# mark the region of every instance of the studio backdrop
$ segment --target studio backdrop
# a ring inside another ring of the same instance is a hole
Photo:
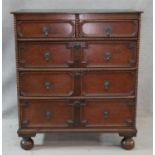
[[[153,51],[152,53],[153,48],[152,37],[153,37],[152,10],[152,0],[121,0],[117,1],[111,0],[3,0],[3,41],[3,48],[2,52],[3,60],[3,117],[8,117],[14,118],[12,117],[17,117],[17,103],[16,84],[16,80],[15,57],[15,47],[13,21],[13,15],[9,13],[14,10],[23,9],[74,9],[72,8],[79,9],[132,9],[144,11],[142,15],[141,32],[140,48],[139,69],[138,93],[138,115],[151,114],[152,116],[152,76],[152,67],[153,57],[152,59]]]

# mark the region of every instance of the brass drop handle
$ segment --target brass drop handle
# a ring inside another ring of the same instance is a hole
[[[46,119],[49,120],[51,119],[52,115],[53,114],[49,111],[46,111],[45,114]]]
[[[49,35],[49,30],[48,26],[43,26],[43,32],[46,37]]]
[[[104,89],[107,90],[109,89],[110,84],[109,80],[105,80],[104,83]]]
[[[110,113],[108,111],[104,111],[103,114],[105,119],[107,119],[109,117]]]
[[[46,89],[50,89],[52,84],[50,84],[52,83],[47,80],[44,81],[44,86]]]
[[[112,27],[110,25],[106,25],[108,26],[105,26],[104,32],[105,32],[107,37],[109,37],[112,33]]]
[[[44,53],[44,59],[45,61],[49,61],[49,60],[51,56],[50,51],[49,53],[48,51]]]
[[[108,61],[112,58],[112,56],[111,52],[107,51],[104,53],[104,58],[107,62]]]

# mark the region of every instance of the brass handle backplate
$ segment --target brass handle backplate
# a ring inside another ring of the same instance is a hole
[[[104,53],[104,58],[107,62],[108,61],[112,58],[112,56],[111,52],[107,51]]]
[[[46,119],[49,120],[51,119],[52,115],[53,114],[49,111],[46,111],[45,114]]]
[[[106,34],[106,36],[110,36],[112,33],[112,27],[109,25],[105,26],[105,29],[104,30]]]
[[[43,31],[45,36],[47,37],[49,34],[49,30],[48,26],[43,26]]]
[[[104,84],[104,89],[107,90],[109,89],[110,84],[109,80],[105,80],[103,86]]]
[[[51,55],[48,51],[44,53],[44,59],[45,61],[49,61],[49,60],[51,56]]]
[[[44,81],[44,86],[46,89],[50,89],[52,84],[50,84],[52,83],[47,80]]]
[[[104,111],[104,113],[103,114],[105,119],[107,119],[108,118],[110,114],[109,111]]]

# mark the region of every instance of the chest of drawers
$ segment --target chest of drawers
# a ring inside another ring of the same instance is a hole
[[[121,146],[126,149],[133,149],[134,143],[132,137],[136,136],[136,105],[137,91],[138,59],[140,24],[140,12],[134,11],[106,11],[101,10],[95,11],[79,11],[47,10],[43,11],[35,10],[23,10],[14,12],[14,16],[16,48],[17,76],[18,103],[19,115],[19,124],[18,135],[23,138],[21,142],[22,148],[27,150],[33,148],[33,140],[31,139],[36,133],[57,132],[92,132],[117,133],[122,137]]]

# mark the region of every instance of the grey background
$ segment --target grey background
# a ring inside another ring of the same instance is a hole
[[[142,155],[152,155],[152,113],[153,109],[152,94],[152,83],[153,79],[152,70],[152,64],[153,60],[152,55],[153,45],[152,41],[153,33],[152,12],[153,0],[3,0],[3,20],[3,54],[2,52],[3,60],[3,134],[3,154],[8,155],[12,154],[19,155],[42,155],[44,154],[49,155],[53,154],[62,155],[66,155],[72,154],[79,155],[101,155],[105,154],[126,155],[130,154],[135,155],[139,154]],[[35,146],[33,150],[27,152],[19,148],[19,139],[16,133],[18,127],[17,112],[16,82],[15,61],[15,47],[13,29],[13,17],[9,12],[19,9],[25,9],[23,8],[34,9],[74,9],[72,8],[81,9],[133,9],[145,11],[142,15],[141,33],[140,52],[139,74],[138,91],[137,125],[138,131],[138,135],[135,139],[136,144],[136,148],[131,151],[125,151],[119,147],[119,145],[121,138],[116,134],[109,134],[111,135],[103,134],[61,134],[63,135],[55,134],[39,134],[34,138]]]

